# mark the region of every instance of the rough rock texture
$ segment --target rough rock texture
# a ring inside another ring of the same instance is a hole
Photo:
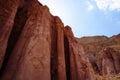
[[[93,53],[96,53],[97,51],[97,53],[105,47],[109,47],[113,48],[117,51],[120,52],[120,34],[116,35],[113,36],[108,38],[109,37],[103,36],[95,36],[87,37],[77,38],[77,41],[83,46],[86,53],[88,54],[91,53],[89,54]]]
[[[104,76],[109,75],[114,75],[120,73],[120,34],[113,36],[109,38],[104,36],[87,37],[79,38],[81,39],[77,38],[77,40],[83,47],[85,51],[86,56],[88,57],[93,67],[95,72],[99,74]]]
[[[105,36],[85,37],[79,39],[79,38],[76,39],[73,34],[71,28],[68,26],[64,27],[64,25],[60,19],[59,17],[51,15],[47,6],[44,6],[37,1],[39,0],[0,0],[0,80],[94,80],[98,79],[99,80],[99,77],[106,78],[104,77],[113,75],[112,76],[117,74],[117,79],[119,79],[120,67],[120,34],[109,38]]]
[[[96,62],[98,66],[98,67],[100,70],[99,69],[100,73],[100,74],[105,75],[107,75],[116,74],[120,72],[120,57],[118,53],[113,49],[111,48],[107,48],[103,49],[101,52],[98,53],[100,54],[96,55]]]
[[[102,42],[109,40],[108,39],[108,37],[104,36],[90,36],[92,37],[87,37],[77,38],[78,42],[83,46],[86,53],[89,54],[99,52],[103,47]]]
[[[18,7],[17,2],[16,0],[12,1],[14,0],[9,1],[11,0],[3,0],[5,1],[1,0],[0,1],[0,69],[1,67],[5,53],[7,45],[8,39],[12,29],[14,23],[14,19],[17,11],[17,5]]]
[[[74,37],[70,27],[66,26],[68,27],[65,27],[65,44],[66,42],[65,47],[66,49],[69,45],[69,48],[65,50],[66,58],[68,60],[65,60],[71,64],[69,65],[65,65],[70,68],[67,69],[67,70],[69,74],[70,75],[69,80],[94,80],[94,74],[91,64],[90,65],[89,61],[85,56],[83,49],[77,42]],[[68,58],[67,56],[69,55],[70,57]]]
[[[94,73],[93,69],[89,61],[85,56],[84,52],[82,48],[77,42],[74,37],[70,27],[68,27],[64,28],[64,26],[62,22],[59,18],[60,17],[53,16],[51,15],[47,6],[43,6],[36,0],[0,0],[0,52],[0,79],[5,80],[95,80]]]

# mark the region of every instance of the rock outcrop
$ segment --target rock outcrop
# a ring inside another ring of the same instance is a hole
[[[120,73],[120,34],[113,36],[109,38],[104,36],[87,37],[79,38],[81,39],[77,38],[77,41],[80,42],[78,43],[82,45],[85,51],[86,56],[88,57],[93,67],[94,71],[98,74],[102,76],[115,75],[119,73]]]
[[[85,37],[79,39],[79,38],[76,39],[73,34],[71,28],[68,26],[64,27],[64,25],[60,19],[59,17],[51,15],[47,6],[44,6],[36,0],[0,0],[0,80],[94,80],[98,79],[99,80],[97,76],[104,78],[107,76],[112,76],[117,74],[117,79],[119,78],[120,68],[120,34],[109,38],[105,36]],[[109,78],[112,80],[114,79]]]
[[[12,28],[14,23],[14,19],[17,12],[17,1],[15,0],[10,0],[12,1],[6,0],[2,1],[4,0],[0,0],[0,68],[1,68],[3,60],[7,46],[7,44]]]
[[[104,49],[97,54],[96,57],[96,62],[97,64],[101,75],[105,75],[118,74],[120,71],[120,56],[119,55],[114,49],[110,48],[106,48]]]
[[[93,69],[87,57],[85,57],[85,54],[82,47],[80,46],[74,37],[70,27],[64,27],[64,26],[61,20],[56,16],[52,16],[49,11],[48,7],[41,4],[36,0],[0,0],[0,52],[0,79],[5,80],[95,80],[94,73]]]
[[[98,52],[104,48],[109,47],[110,47],[114,49],[119,52],[120,52],[120,34],[116,35],[115,35],[111,37],[101,36],[94,36],[88,37],[76,38],[79,43],[80,44],[84,47],[85,53],[89,54],[96,53],[100,53]]]
[[[67,61],[71,64],[69,65],[65,65],[69,67],[70,67],[70,71],[68,72],[70,76],[70,78],[68,79],[73,80],[94,80],[94,74],[91,64],[90,65],[89,61],[85,56],[85,54],[82,47],[78,44],[73,35],[70,27],[66,26],[68,27],[65,27],[65,43],[68,45],[65,45],[65,49],[66,59],[67,59],[69,60],[65,60]],[[68,54],[70,57],[68,58]],[[69,48],[66,47],[70,46],[69,47]]]

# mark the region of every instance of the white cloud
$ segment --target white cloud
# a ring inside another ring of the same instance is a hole
[[[109,1],[111,0],[94,0],[96,3],[99,9],[104,10],[108,8],[110,2]]]
[[[90,1],[87,1],[87,9],[88,11],[92,11],[94,9],[94,5],[92,5]]]
[[[116,10],[120,11],[120,0],[112,0],[110,6],[109,7],[112,12],[112,10]]]
[[[94,6],[92,5],[88,5],[88,11],[92,11],[94,8]]]
[[[107,9],[111,11],[115,10],[120,11],[120,0],[93,0],[97,3],[96,4],[100,10],[107,10]]]

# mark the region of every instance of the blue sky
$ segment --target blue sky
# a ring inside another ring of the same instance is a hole
[[[115,35],[120,33],[120,0],[39,0],[43,5],[47,5],[49,7],[50,11],[53,15],[56,15],[60,17],[64,24],[64,25],[68,25],[72,28],[73,32],[76,37],[88,36],[103,35],[110,36]]]

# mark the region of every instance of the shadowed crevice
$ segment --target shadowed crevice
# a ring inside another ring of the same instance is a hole
[[[51,60],[50,64],[51,76],[51,80],[58,80],[58,60],[57,47],[57,29],[55,25],[53,25],[51,29]],[[55,23],[55,22],[54,21],[54,23]]]
[[[93,69],[96,73],[99,73],[100,71],[97,64],[95,62],[91,62]]]
[[[27,11],[23,8],[18,8],[14,21],[13,27],[8,40],[6,52],[4,58],[4,59],[1,70],[0,71],[0,77],[1,77],[5,70],[8,62],[9,60],[10,55],[11,55],[14,48],[17,42],[22,31],[27,19]]]
[[[70,56],[69,43],[68,39],[66,35],[64,35],[64,49],[65,47],[64,51],[65,55],[65,60],[66,70],[67,80],[70,80],[70,73],[71,75],[70,68]]]

